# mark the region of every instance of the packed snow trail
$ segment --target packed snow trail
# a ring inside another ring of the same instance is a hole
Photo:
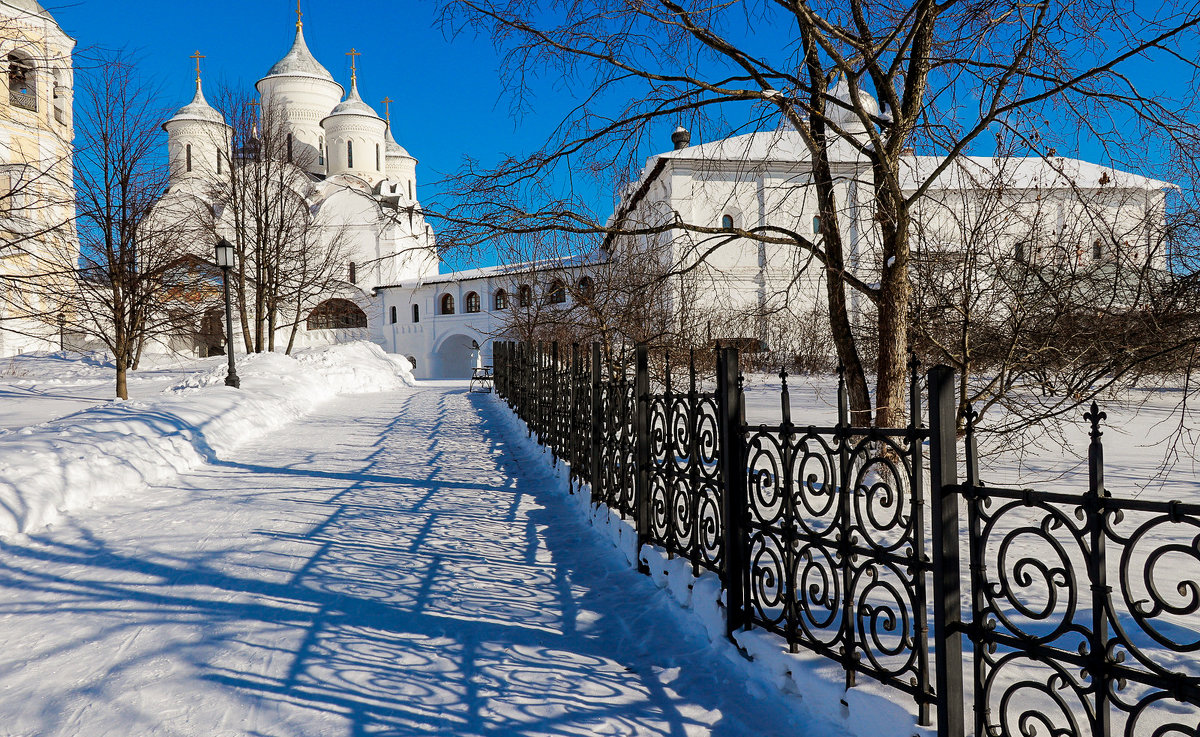
[[[411,391],[337,398],[302,422],[147,494],[72,514],[42,533],[0,544],[0,735],[178,735],[284,737],[303,735],[713,735],[828,734],[828,727],[800,724],[796,710],[763,693],[747,692],[733,665],[720,659],[700,629],[649,580],[627,569],[614,551],[570,511],[536,459],[522,458],[489,396],[467,394],[461,385],[424,385]]]

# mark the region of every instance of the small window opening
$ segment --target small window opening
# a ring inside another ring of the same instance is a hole
[[[286,138],[286,143],[287,149],[286,153],[287,157],[287,161],[290,162],[293,160],[293,135],[289,133]]]
[[[380,156],[380,148],[379,144],[375,144],[375,155],[376,171],[382,171]]]
[[[479,294],[473,291],[467,294],[464,300],[464,311],[467,313],[476,313],[480,312],[481,307]]]
[[[722,228],[728,229],[732,229],[734,226],[734,222],[733,218],[730,214],[726,214],[722,216],[721,224]]]
[[[353,169],[354,165],[354,158],[353,145],[352,141],[347,141],[347,168]]]
[[[564,282],[556,279],[552,282],[549,290],[546,296],[546,302],[549,304],[561,304],[566,302],[566,291]]]
[[[821,234],[821,218],[818,216],[814,216],[812,219],[812,230],[813,234]]]
[[[390,324],[396,324],[398,320],[398,308],[394,305],[390,307]]]
[[[412,308],[412,323],[420,323],[420,314],[419,305],[413,303]]]
[[[356,284],[357,280],[356,268],[356,264],[353,262],[349,262],[349,280],[351,284]]]
[[[454,297],[448,293],[442,296],[440,303],[441,314],[446,315],[453,315],[455,312]]]
[[[509,294],[503,289],[499,289],[494,296],[494,309],[497,311],[506,310],[509,306]]]
[[[1093,244],[1093,260],[1101,260],[1103,257],[1103,248],[1102,243],[1100,239],[1096,239]]]
[[[318,164],[324,167],[325,163],[324,141],[323,136],[319,137],[318,154]]]
[[[192,148],[191,144],[186,144],[186,171],[190,173],[193,169],[192,156]]]

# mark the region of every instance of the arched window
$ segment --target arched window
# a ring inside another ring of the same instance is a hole
[[[31,111],[37,111],[36,75],[33,64],[18,54],[9,54],[7,58],[8,65],[9,101],[15,107]]]
[[[528,285],[519,285],[517,292],[517,307],[527,307],[531,305],[532,301],[532,288]]]
[[[813,234],[821,234],[821,218],[818,216],[814,216],[812,219],[812,230]]]
[[[190,173],[193,169],[192,158],[192,148],[191,144],[186,144],[186,171]]]
[[[721,228],[732,229],[734,226],[734,220],[731,214],[726,214],[722,216],[721,223]]]
[[[412,323],[420,323],[420,312],[419,305],[413,303],[412,308]]]
[[[594,295],[594,283],[591,277],[587,276],[580,277],[577,287],[580,299],[584,301],[590,301]]]
[[[355,303],[345,299],[335,298],[321,303],[310,314],[307,319],[307,330],[363,328],[367,327],[367,316]]]
[[[357,279],[356,278],[356,264],[353,262],[349,262],[349,280],[351,284],[356,284]]]
[[[441,297],[440,304],[440,313],[444,315],[453,315],[455,311],[454,299],[451,294],[445,294]]]
[[[354,164],[353,157],[353,145],[352,141],[347,141],[347,168],[353,168]]]
[[[503,289],[498,289],[494,295],[494,310],[499,311],[507,309],[509,306],[509,294]]]
[[[394,305],[390,307],[390,323],[393,324],[397,323],[398,319],[398,308]]]
[[[417,364],[416,360],[414,356],[407,356],[408,361],[412,364],[412,369],[416,369]]]
[[[546,302],[549,304],[561,304],[566,302],[566,294],[565,283],[559,279],[555,279],[551,284],[546,296]]]
[[[1098,261],[1103,258],[1103,248],[1102,243],[1100,239],[1096,239],[1093,244],[1093,259]]]
[[[322,166],[325,165],[325,161],[324,142],[323,136],[319,137],[318,152],[318,164]]]
[[[469,313],[476,313],[480,312],[481,307],[479,294],[475,291],[471,291],[464,297],[464,312]]]

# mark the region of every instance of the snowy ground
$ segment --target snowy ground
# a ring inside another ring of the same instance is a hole
[[[478,735],[688,735],[835,734],[833,727],[801,718],[794,699],[747,691],[738,665],[715,655],[708,636],[648,579],[629,570],[604,541],[575,515],[536,462],[527,465],[489,397],[466,394],[462,385],[425,385],[420,388],[336,398],[284,430],[249,443],[137,496],[126,495],[66,516],[48,529],[0,544],[0,734],[11,735]]]
[[[12,430],[53,420],[90,408],[110,403],[114,397],[114,373],[111,363],[98,356],[83,356],[73,353],[36,353],[0,359],[0,437]],[[146,400],[192,375],[224,365],[224,357],[188,361],[147,359],[148,366],[129,375],[129,390],[132,400]]]
[[[111,403],[112,370],[101,362],[46,355],[0,361],[0,617],[0,737],[12,735],[670,734],[910,735],[916,732],[908,699],[868,683],[844,693],[836,663],[784,652],[778,637],[744,632],[739,643],[757,658],[751,665],[721,636],[716,580],[693,580],[680,564],[642,550],[653,576],[634,574],[606,537],[634,559],[628,525],[566,494],[563,481],[492,397],[465,394],[463,385],[427,383],[408,389],[406,371],[368,345],[289,358],[264,355],[241,363],[245,391],[225,389],[223,358],[147,368],[131,381],[132,402]],[[1107,480],[1115,495],[1197,499],[1200,487],[1190,454],[1158,477],[1177,393],[1157,390],[1108,401]],[[1060,490],[1086,488],[1086,424],[1081,420],[1066,432],[1072,453],[1050,444],[987,460],[985,480]],[[832,377],[792,377],[792,417],[795,424],[833,424],[836,392]],[[779,421],[778,377],[752,376],[746,381],[750,422]],[[1173,665],[1193,673],[1194,661]]]

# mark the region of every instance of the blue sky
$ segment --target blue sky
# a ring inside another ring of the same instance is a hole
[[[441,177],[458,169],[467,154],[486,166],[505,153],[525,154],[536,150],[569,109],[570,97],[561,80],[544,80],[534,100],[535,113],[514,119],[499,74],[500,62],[489,38],[464,34],[448,39],[437,26],[437,2],[400,0],[302,0],[307,42],[315,55],[343,85],[349,86],[350,64],[346,51],[358,49],[359,85],[364,99],[383,114],[382,98],[391,97],[394,137],[420,160],[418,172],[422,199],[428,201]],[[95,0],[45,0],[45,4],[84,51],[89,47],[123,48],[137,53],[146,72],[162,87],[161,104],[172,109],[187,103],[192,95],[194,50],[202,52],[205,81],[240,83],[248,88],[289,49],[294,33],[296,0],[174,0],[170,3],[130,0],[118,3]],[[1143,91],[1161,95],[1180,88],[1180,75],[1190,74],[1183,64],[1164,58],[1152,63],[1142,61],[1125,68]],[[1108,164],[1102,151],[1083,140],[1077,150],[1058,152]],[[670,148],[670,125],[664,122],[643,155]],[[758,43],[772,44],[777,30],[749,25],[744,31]],[[612,206],[612,193],[597,191],[594,195],[596,212],[608,212]],[[462,267],[494,262],[494,257],[484,256],[480,262],[452,260],[447,266]],[[1140,173],[1163,177],[1152,165]]]

